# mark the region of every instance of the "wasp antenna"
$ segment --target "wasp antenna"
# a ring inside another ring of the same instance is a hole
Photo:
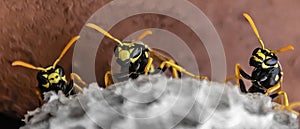
[[[55,68],[58,63],[68,50],[80,37],[81,36],[76,36],[72,38],[63,50],[60,55],[55,61],[52,67]]]
[[[249,14],[245,13],[243,13],[243,15],[247,20],[252,28],[258,39],[263,49],[265,49],[264,44],[261,38],[260,37],[259,33],[255,25],[255,24]]]
[[[135,42],[141,41],[142,39],[148,35],[152,34],[152,31],[151,30],[147,30],[145,31],[139,36]]]
[[[275,50],[271,52],[275,54],[276,54],[289,50],[294,50],[294,47],[292,45],[288,45],[290,46],[287,46],[278,50]]]
[[[114,37],[106,31],[100,27],[92,23],[88,23],[85,25],[96,30],[103,34],[111,39],[115,41],[121,45],[123,45],[123,43],[121,41]]]
[[[37,70],[42,71],[48,71],[46,69],[41,67],[37,67],[25,62],[21,61],[14,61],[12,64],[12,66],[22,66],[26,68]]]

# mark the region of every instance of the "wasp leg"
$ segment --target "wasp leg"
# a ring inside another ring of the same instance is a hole
[[[289,104],[288,97],[286,92],[281,90],[281,92],[280,90],[277,94],[279,95],[277,96],[282,95],[283,95],[284,106],[286,106],[286,108]]]
[[[242,75],[243,78],[244,76],[245,79],[252,80],[251,76],[247,74],[247,73],[243,71],[240,65],[241,64],[236,64],[235,74],[237,75],[233,76],[232,76],[225,79],[224,82],[227,82],[236,78],[237,78],[238,75],[239,77],[240,79]],[[239,76],[240,74],[241,76]]]
[[[79,82],[84,86],[87,86],[87,83],[84,81],[83,81],[79,75],[75,73],[71,73],[70,76],[70,77],[72,81],[75,80]],[[80,92],[82,92],[83,91],[81,87],[74,82],[72,83],[74,84],[73,87]]]
[[[268,95],[273,99],[280,95],[279,92],[275,93],[271,95],[270,94],[275,91],[277,90],[282,91],[281,88],[281,82],[268,89],[267,90],[265,94],[266,95]],[[282,99],[280,98],[279,97],[276,101],[276,102],[281,104],[282,103]]]
[[[161,63],[160,68],[162,69],[167,66],[167,67],[170,66],[168,67],[172,67],[177,71],[178,71],[182,73],[184,73],[197,79],[204,79],[208,80],[209,79],[205,76],[197,76],[187,71],[178,65],[173,63],[174,62],[167,61],[165,61]]]
[[[171,71],[173,78],[181,78],[181,73],[172,67],[168,67],[169,69],[169,71]]]
[[[278,97],[279,95],[278,93],[274,93],[274,94],[268,96],[271,97],[273,101],[274,101],[280,104],[282,104],[282,98]],[[278,98],[277,98],[278,97]]]
[[[235,71],[235,76],[237,80],[236,79],[236,84],[239,85],[240,85],[240,81],[242,78],[240,72],[241,68],[240,64],[236,64]]]
[[[75,73],[71,73],[70,76],[70,77],[72,80],[76,80],[85,86],[87,86],[87,83],[84,81],[82,79],[79,75]]]
[[[236,64],[235,70],[236,84],[240,86],[240,90],[244,93],[247,93],[247,91],[244,83],[242,79],[243,76],[245,79],[251,80],[251,76],[250,76],[245,72],[243,71],[240,65],[241,64]]]
[[[162,71],[160,72],[165,72],[167,68],[168,69],[169,68],[172,74],[173,78],[179,78],[178,73],[178,71],[170,66],[170,65],[164,62],[168,62],[174,64],[175,61],[174,60],[170,60],[168,61],[163,61],[160,66],[159,69]]]
[[[74,83],[73,87],[78,90],[78,91],[82,93],[82,91],[83,91],[81,87],[75,83]]]
[[[272,99],[276,99],[274,98],[278,97],[279,94],[278,93],[274,93],[274,94],[268,96],[271,97]]]
[[[298,112],[294,110],[297,106],[299,108],[300,106],[300,102],[295,102],[297,103],[293,103],[286,107],[286,109],[290,111],[298,116],[299,116],[299,112]]]
[[[248,90],[247,92],[246,87],[242,79],[240,79],[239,82],[240,86],[239,84],[241,92],[246,93],[248,93]]]
[[[172,76],[175,78],[179,78],[178,72],[174,67],[170,67],[170,65],[167,65],[167,68],[168,66],[171,70]],[[175,64],[175,61],[173,60],[169,60],[170,63]]]
[[[280,82],[273,86],[267,89],[266,93],[264,94],[267,95],[268,95],[273,92],[280,89],[281,87],[281,80]],[[275,95],[274,94],[274,96],[275,96]]]
[[[150,57],[148,60],[148,64],[146,66],[144,70],[145,75],[148,75],[150,69],[153,61],[153,58]]]
[[[281,92],[280,90],[277,94],[276,92],[277,96],[279,95],[283,95],[284,99],[284,105],[280,107],[284,107],[282,108],[285,109],[297,115],[298,116],[299,116],[299,112],[294,110],[294,109],[298,107],[299,109],[300,105],[300,102],[298,102],[290,104],[289,103],[288,99],[287,94],[286,92],[281,90]]]
[[[223,81],[226,83],[229,81],[230,81],[236,78],[234,77],[236,76],[232,76],[227,78]]]
[[[106,88],[112,84],[112,79],[111,81],[112,75],[111,69],[109,72],[108,70],[105,74],[104,80],[105,78],[104,82],[105,80],[105,88]]]
[[[246,93],[248,93],[248,91],[247,91],[244,83],[242,79],[238,79],[238,81],[237,85],[241,86],[240,87],[241,92]],[[227,78],[223,81],[226,83],[231,80],[235,79],[235,76],[233,76],[228,78]]]
[[[163,72],[168,68],[170,67],[170,64],[174,64],[174,61],[172,60],[168,61],[163,61],[160,66],[160,68],[162,71]],[[178,72],[175,70],[177,69],[171,68],[172,75],[174,78],[178,78],[178,74],[174,72]]]
[[[38,98],[39,102],[40,107],[42,104],[43,106],[44,101],[43,101],[41,93],[39,89],[36,89],[35,92]]]
[[[281,86],[283,78],[283,76],[280,81],[280,82],[268,89],[267,90],[265,94],[266,95],[268,95],[273,92],[277,90],[280,90],[276,93],[269,96],[272,98],[272,99],[278,96],[282,95],[283,97],[283,107],[291,112],[296,114],[299,115],[299,113],[293,110],[292,109],[294,108],[289,106],[289,102],[287,94],[285,91],[281,90]],[[278,101],[277,102],[281,104],[282,104],[282,98],[278,98]]]
[[[180,72],[176,69],[176,68],[172,67],[171,68],[172,73],[175,78],[180,78],[181,76]],[[170,60],[170,62],[176,65],[178,65],[174,60]]]
[[[77,94],[77,91],[80,92],[82,92],[82,88],[75,83],[73,79],[71,79],[68,85],[65,86],[64,90],[62,90],[66,97],[70,96],[71,95]],[[76,90],[76,91],[74,90],[75,88]]]
[[[283,105],[286,107],[290,105],[289,104],[288,97],[286,92],[282,90],[280,90],[280,91],[274,94],[270,95],[270,96],[272,99],[278,96],[282,95],[283,96]],[[268,90],[272,88],[275,89],[275,88],[272,87],[268,89],[266,95],[267,94],[270,94],[268,92],[272,90]],[[280,102],[281,102],[281,99],[282,98],[277,99],[280,100]],[[281,105],[282,103],[280,103]]]

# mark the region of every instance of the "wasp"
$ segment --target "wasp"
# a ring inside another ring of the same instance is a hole
[[[131,78],[132,79],[136,79],[140,75],[145,75],[165,72],[166,69],[170,69],[173,78],[177,78],[181,77],[181,73],[183,73],[198,79],[207,79],[207,76],[198,76],[191,73],[186,70],[180,66],[172,59],[151,48],[145,44],[141,40],[146,36],[152,34],[152,30],[147,30],[140,35],[136,40],[131,41],[123,42],[116,38],[100,27],[92,23],[88,23],[87,26],[96,30],[111,39],[118,43],[114,48],[114,56],[116,57],[116,61],[121,67],[121,72],[113,75],[111,70],[106,72],[104,78],[105,83],[105,87],[107,87],[113,83],[112,77],[121,78],[120,80]],[[153,62],[154,57],[160,60],[160,66],[157,68],[154,67]]]
[[[257,29],[251,17],[246,13],[242,14],[246,18],[254,32],[261,46],[261,48],[259,47],[253,50],[252,55],[249,61],[250,66],[254,67],[254,69],[251,74],[252,75],[248,75],[241,67],[240,64],[236,64],[235,68],[235,72],[236,82],[240,87],[241,92],[246,93],[261,93],[266,95],[272,98],[273,99],[279,96],[283,96],[283,104],[284,108],[288,109],[296,114],[299,114],[291,109],[295,107],[300,104],[295,103],[290,105],[288,99],[287,92],[283,91],[281,85],[282,87],[283,76],[282,67],[280,63],[276,54],[289,50],[293,50],[295,48],[294,47],[290,45],[285,47],[278,50],[271,50],[266,48],[262,39],[261,39]],[[243,81],[242,78],[244,78],[251,81],[252,84],[250,88],[247,90]],[[281,103],[281,99],[278,99],[278,102]]]
[[[82,80],[80,76],[74,73],[71,73],[70,76],[71,78],[69,84],[67,81],[65,73],[63,67],[59,66],[58,64],[61,59],[65,54],[70,47],[81,37],[77,36],[76,36],[70,40],[63,50],[60,55],[55,61],[52,65],[45,67],[37,67],[25,62],[17,60],[12,63],[12,66],[20,66],[31,69],[36,70],[38,70],[37,77],[38,82],[38,86],[35,92],[39,100],[40,104],[44,104],[44,97],[43,92],[55,91],[56,93],[60,90],[67,96],[75,94],[79,91],[80,92],[82,92],[82,88],[72,81],[75,79],[77,80],[84,85],[86,85],[86,83]]]

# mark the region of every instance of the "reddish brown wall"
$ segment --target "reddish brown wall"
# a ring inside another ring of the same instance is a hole
[[[5,1],[0,1],[1,8],[0,11],[0,22],[1,28],[0,35],[0,60],[1,72],[0,79],[1,83],[0,98],[0,111],[5,112],[10,112],[19,116],[27,112],[26,110],[34,109],[38,104],[37,100],[34,93],[34,89],[37,85],[36,76],[36,71],[18,67],[11,67],[10,63],[15,60],[23,60],[37,66],[45,66],[53,63],[64,46],[73,36],[78,34],[82,26],[92,13],[108,1],[84,0],[68,1],[70,0],[53,0],[49,1],[43,0],[9,0]],[[69,73],[70,69],[71,57],[72,53],[70,51],[60,63]]]
[[[43,0],[2,0],[0,3],[0,44],[0,83],[0,111],[20,117],[28,110],[34,109],[38,103],[34,93],[34,89],[37,85],[36,76],[36,71],[26,69],[18,67],[11,67],[10,63],[15,60],[21,60],[32,63],[37,66],[45,66],[51,64],[57,58],[58,54],[70,38],[78,34],[81,28],[92,13],[110,0],[53,0],[49,1]],[[289,96],[291,101],[300,101],[300,96],[297,95],[300,88],[297,84],[299,81],[297,80],[300,75],[300,61],[298,55],[300,51],[300,28],[299,24],[300,4],[298,0],[283,1],[269,0],[264,1],[256,0],[252,1],[238,0],[228,0],[224,1],[216,0],[190,0],[196,5],[209,17],[219,33],[226,51],[228,76],[233,75],[234,65],[239,62],[250,74],[251,69],[248,65],[248,61],[253,49],[259,46],[255,36],[246,20],[242,16],[242,12],[249,12],[255,21],[267,47],[271,49],[278,49],[290,44],[295,46],[296,50],[283,53],[278,56],[284,69],[285,77],[283,85]],[[149,26],[168,28],[168,22],[173,25],[169,27],[175,31],[177,23],[168,18],[164,18],[157,16],[148,17],[143,16],[126,22],[137,22],[150,21]],[[209,75],[210,68],[209,63],[205,64],[208,59],[205,52],[201,53],[195,52],[202,73]],[[60,63],[66,69],[67,73],[71,70],[71,59],[72,51],[70,51],[63,59]],[[191,42],[200,42],[196,37],[185,38],[191,35],[190,30],[186,29],[181,36]],[[114,29],[110,31],[117,34],[119,30],[126,30],[130,33],[130,29],[135,27],[120,26]],[[106,66],[96,67],[97,71],[101,71]],[[154,17],[158,18],[153,21],[150,20]],[[99,72],[100,76],[104,73]]]

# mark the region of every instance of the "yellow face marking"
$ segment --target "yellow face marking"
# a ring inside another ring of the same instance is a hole
[[[253,56],[255,61],[260,62],[264,62],[262,60],[255,56]]]
[[[257,53],[261,53],[261,49],[260,48],[257,52]]]
[[[49,83],[45,84],[41,85],[46,88],[49,88]]]
[[[125,61],[125,60],[130,58],[130,52],[126,50],[122,50],[120,51],[118,56],[120,60]]]
[[[48,78],[48,75],[46,74],[41,75],[45,78]]]
[[[149,55],[146,51],[145,54],[146,58],[149,58]]]
[[[48,77],[49,82],[52,84],[54,83],[54,84],[59,82],[61,79],[60,75],[59,74],[55,72],[56,73],[51,73]]]
[[[55,73],[59,73],[59,69],[57,69],[56,68]]]
[[[67,82],[65,74],[62,78],[63,81]]]
[[[257,52],[257,55],[263,59],[265,59],[265,55],[262,53],[261,52]]]

